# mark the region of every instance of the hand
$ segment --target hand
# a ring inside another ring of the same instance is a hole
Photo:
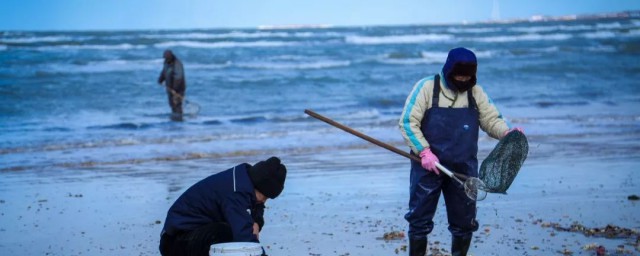
[[[421,166],[427,170],[430,171],[435,172],[438,176],[440,173],[436,166],[436,163],[439,163],[439,159],[433,154],[429,148],[425,148],[420,154],[421,160]]]
[[[256,223],[254,223],[253,226],[253,234],[256,235],[256,238],[259,239],[259,231],[260,233],[259,225]]]
[[[524,134],[524,129],[520,127],[515,127],[510,129],[506,131],[505,131],[502,137],[504,137],[508,134],[514,131],[518,131]]]

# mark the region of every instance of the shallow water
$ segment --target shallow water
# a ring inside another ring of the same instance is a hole
[[[636,19],[613,19],[563,22],[429,26],[399,26],[279,30],[233,29],[166,31],[44,32],[23,32],[11,31],[0,33],[0,110],[0,170],[46,169],[52,166],[75,166],[133,162],[172,158],[182,159],[192,155],[224,155],[249,154],[274,148],[287,151],[312,150],[318,147],[338,147],[358,143],[302,113],[308,108],[358,129],[375,132],[379,139],[401,145],[401,138],[395,127],[405,100],[415,82],[440,70],[449,49],[463,45],[475,51],[479,60],[478,80],[511,124],[523,126],[531,137],[541,140],[590,140],[604,134],[615,134],[615,148],[632,157],[638,157],[637,147],[623,143],[640,138],[640,91],[636,81],[640,80],[640,66],[637,61],[640,51],[640,22]],[[162,65],[161,52],[171,47],[185,64],[188,88],[186,98],[202,107],[197,116],[188,116],[183,123],[170,122],[164,89],[154,83]],[[572,154],[574,148],[570,148],[559,154]],[[613,143],[605,140],[595,144]]]

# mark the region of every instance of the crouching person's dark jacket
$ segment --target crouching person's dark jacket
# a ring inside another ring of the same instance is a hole
[[[216,222],[227,222],[232,229],[233,241],[240,242],[259,242],[257,238],[253,233],[253,224],[257,222],[261,230],[264,223],[263,215],[264,211],[264,204],[257,203],[254,187],[248,173],[251,166],[245,163],[208,177],[196,183],[184,192],[169,209],[163,231],[172,236],[184,232],[190,231],[205,225]]]

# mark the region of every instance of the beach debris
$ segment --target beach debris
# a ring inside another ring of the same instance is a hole
[[[614,239],[623,239],[636,238],[640,237],[640,232],[637,230],[626,228],[621,227],[614,225],[608,225],[602,228],[590,228],[576,222],[575,222],[568,227],[565,227],[558,223],[546,222],[539,224],[543,227],[548,227],[552,228],[556,231],[570,232],[581,233],[588,237],[592,236],[596,237],[600,237]]]
[[[84,196],[81,194],[76,194],[68,193],[68,197],[73,197],[80,198]]]
[[[565,255],[573,255],[573,252],[570,250],[565,248],[565,249],[558,251],[560,254]]]
[[[401,245],[400,247],[395,249],[395,254],[399,254],[401,252],[406,252],[407,250],[407,245]]]
[[[640,200],[640,197],[639,196],[634,194],[635,195],[632,195],[628,196],[628,200],[635,201]]]
[[[404,238],[405,236],[404,232],[402,231],[393,231],[385,233],[384,234],[382,238],[382,239],[386,241],[395,240],[400,240]]]

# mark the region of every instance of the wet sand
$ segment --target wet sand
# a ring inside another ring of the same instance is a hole
[[[0,250],[5,255],[158,255],[157,245],[167,209],[184,190],[200,179],[241,162],[253,163],[272,154],[280,156],[289,169],[285,190],[279,198],[267,202],[266,223],[260,238],[269,255],[406,255],[407,237],[384,241],[383,234],[398,231],[407,233],[407,222],[402,218],[407,210],[409,166],[407,160],[390,152],[364,144],[360,147],[314,152],[273,152],[258,155],[114,165],[0,172]],[[628,200],[629,195],[640,194],[640,161],[636,156],[600,158],[574,157],[551,158],[542,154],[545,144],[533,147],[530,157],[506,195],[489,194],[487,199],[478,203],[478,220],[481,226],[474,236],[470,255],[595,255],[594,245],[603,245],[609,255],[640,255],[640,249],[635,239],[615,239],[588,237],[580,233],[559,231],[549,226],[552,222],[567,227],[576,222],[588,227],[604,227],[610,224],[640,231],[640,201]],[[435,228],[429,239],[430,255],[448,255],[450,244],[450,235],[447,229],[446,213],[442,199],[435,218]]]

